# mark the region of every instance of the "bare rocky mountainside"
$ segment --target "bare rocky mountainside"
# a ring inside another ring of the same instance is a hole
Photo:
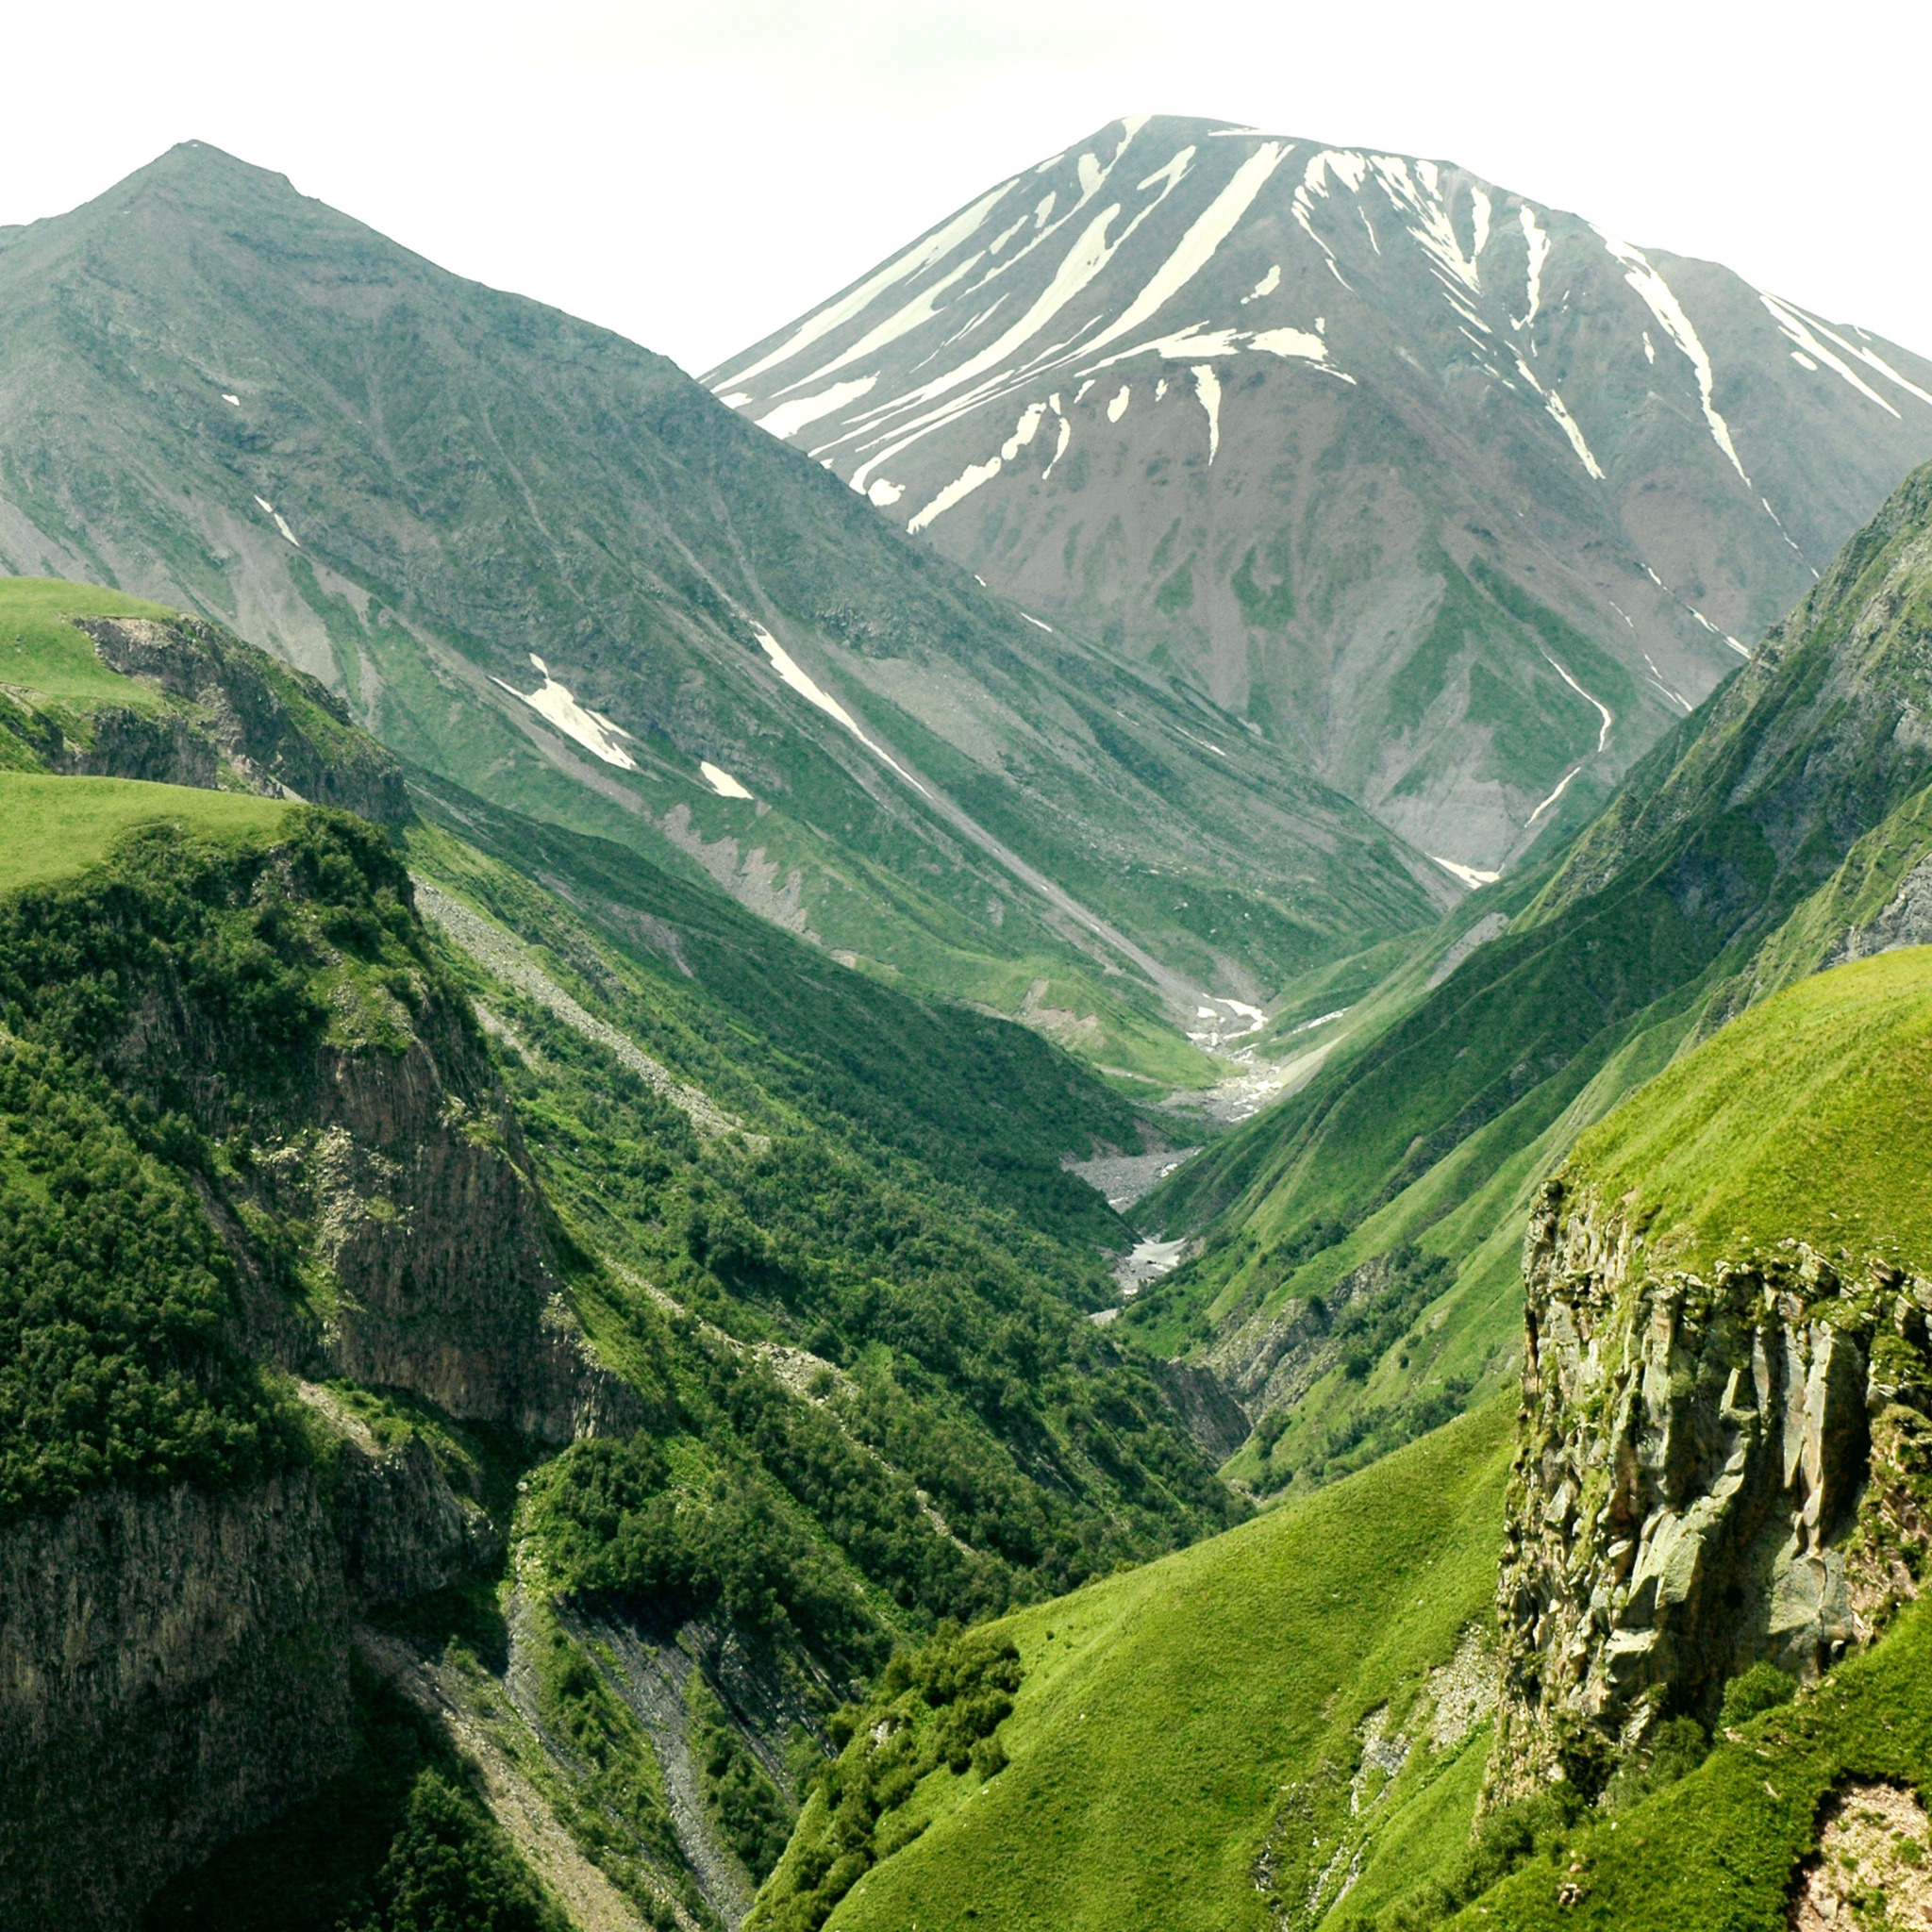
[[[1714,264],[1648,251],[1453,164],[1158,115],[1114,123],[987,193],[821,307],[707,375],[713,390],[1040,618],[1196,683],[1281,756],[1307,767],[1424,850],[1474,871],[1501,871],[1554,827],[1579,825],[1660,732],[1702,700],[1825,566],[1907,470],[1932,454],[1932,363],[1853,326],[1822,319]]]
[[[1161,1081],[1212,1074],[1181,1029],[1234,1031],[1288,979],[1433,918],[1459,889],[1350,800],[1245,731],[1199,684],[1040,627],[649,351],[548,308],[452,276],[263,171],[191,142],[80,208],[0,237],[0,570],[105,582],[229,626],[327,684],[354,718],[399,753],[497,803],[618,841],[687,877],[714,879],[747,906],[858,966],[1024,1019],[1093,1058]]]

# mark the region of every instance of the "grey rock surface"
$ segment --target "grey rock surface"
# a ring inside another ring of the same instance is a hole
[[[1926,1537],[1927,1441],[1932,1441],[1932,1284],[1875,1263],[1866,1279],[1847,1280],[1802,1243],[1715,1269],[1713,1278],[1650,1269],[1619,1212],[1556,1181],[1543,1188],[1527,1234],[1524,1402],[1498,1598],[1507,1670],[1490,1792],[1506,1800],[1556,1774],[1588,1781],[1644,1740],[1659,1718],[1686,1711],[1709,1723],[1726,1679],[1761,1658],[1809,1681],[1880,1629],[1899,1602],[1915,1594]]]

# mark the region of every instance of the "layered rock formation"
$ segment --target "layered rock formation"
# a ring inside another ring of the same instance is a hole
[[[1932,1530],[1932,1283],[1876,1262],[1852,1277],[1800,1242],[1714,1267],[1710,1279],[1651,1265],[1622,1211],[1557,1180],[1544,1187],[1527,1231],[1524,1404],[1498,1597],[1507,1668],[1490,1796],[1505,1801],[1553,1776],[1593,1782],[1666,1716],[1684,1711],[1710,1721],[1727,1677],[1762,1658],[1807,1681],[1879,1630],[1901,1600],[1913,1596]]]

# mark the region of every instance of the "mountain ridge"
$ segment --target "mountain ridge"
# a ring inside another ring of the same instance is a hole
[[[1138,116],[1109,125],[998,186],[805,317],[708,372],[711,388],[1042,617],[1188,671],[1221,703],[1426,850],[1476,873],[1518,862],[1553,824],[1575,828],[1669,721],[1691,709],[1932,443],[1932,364],[1857,331],[1843,331],[1708,264],[1640,248],[1454,166],[1179,117]]]
[[[114,582],[243,630],[328,683],[391,749],[503,804],[618,840],[891,976],[1019,1016],[1048,1008],[1089,1022],[1082,1050],[1156,1082],[1210,1079],[1215,1065],[1180,1035],[1206,1005],[1226,1032],[1290,976],[1428,919],[1458,888],[1308,774],[1269,756],[1200,692],[1069,637],[1048,635],[712,400],[663,358],[554,310],[453,277],[263,172],[200,144],[177,149],[81,209],[32,225],[0,253],[0,565]],[[1094,928],[1113,926],[1185,987],[1168,993]],[[1085,911],[1071,911],[996,855],[1004,847]]]

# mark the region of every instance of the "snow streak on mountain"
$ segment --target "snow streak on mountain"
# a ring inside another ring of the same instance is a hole
[[[1707,693],[1932,442],[1932,364],[1705,263],[1648,251],[1441,162],[1340,148],[1208,121],[1130,118],[998,186],[833,300],[706,377],[720,398],[833,469],[876,506],[1053,623],[1073,626],[1198,687],[1468,879],[1500,868],[1557,824],[1574,824],[1657,735]]]

